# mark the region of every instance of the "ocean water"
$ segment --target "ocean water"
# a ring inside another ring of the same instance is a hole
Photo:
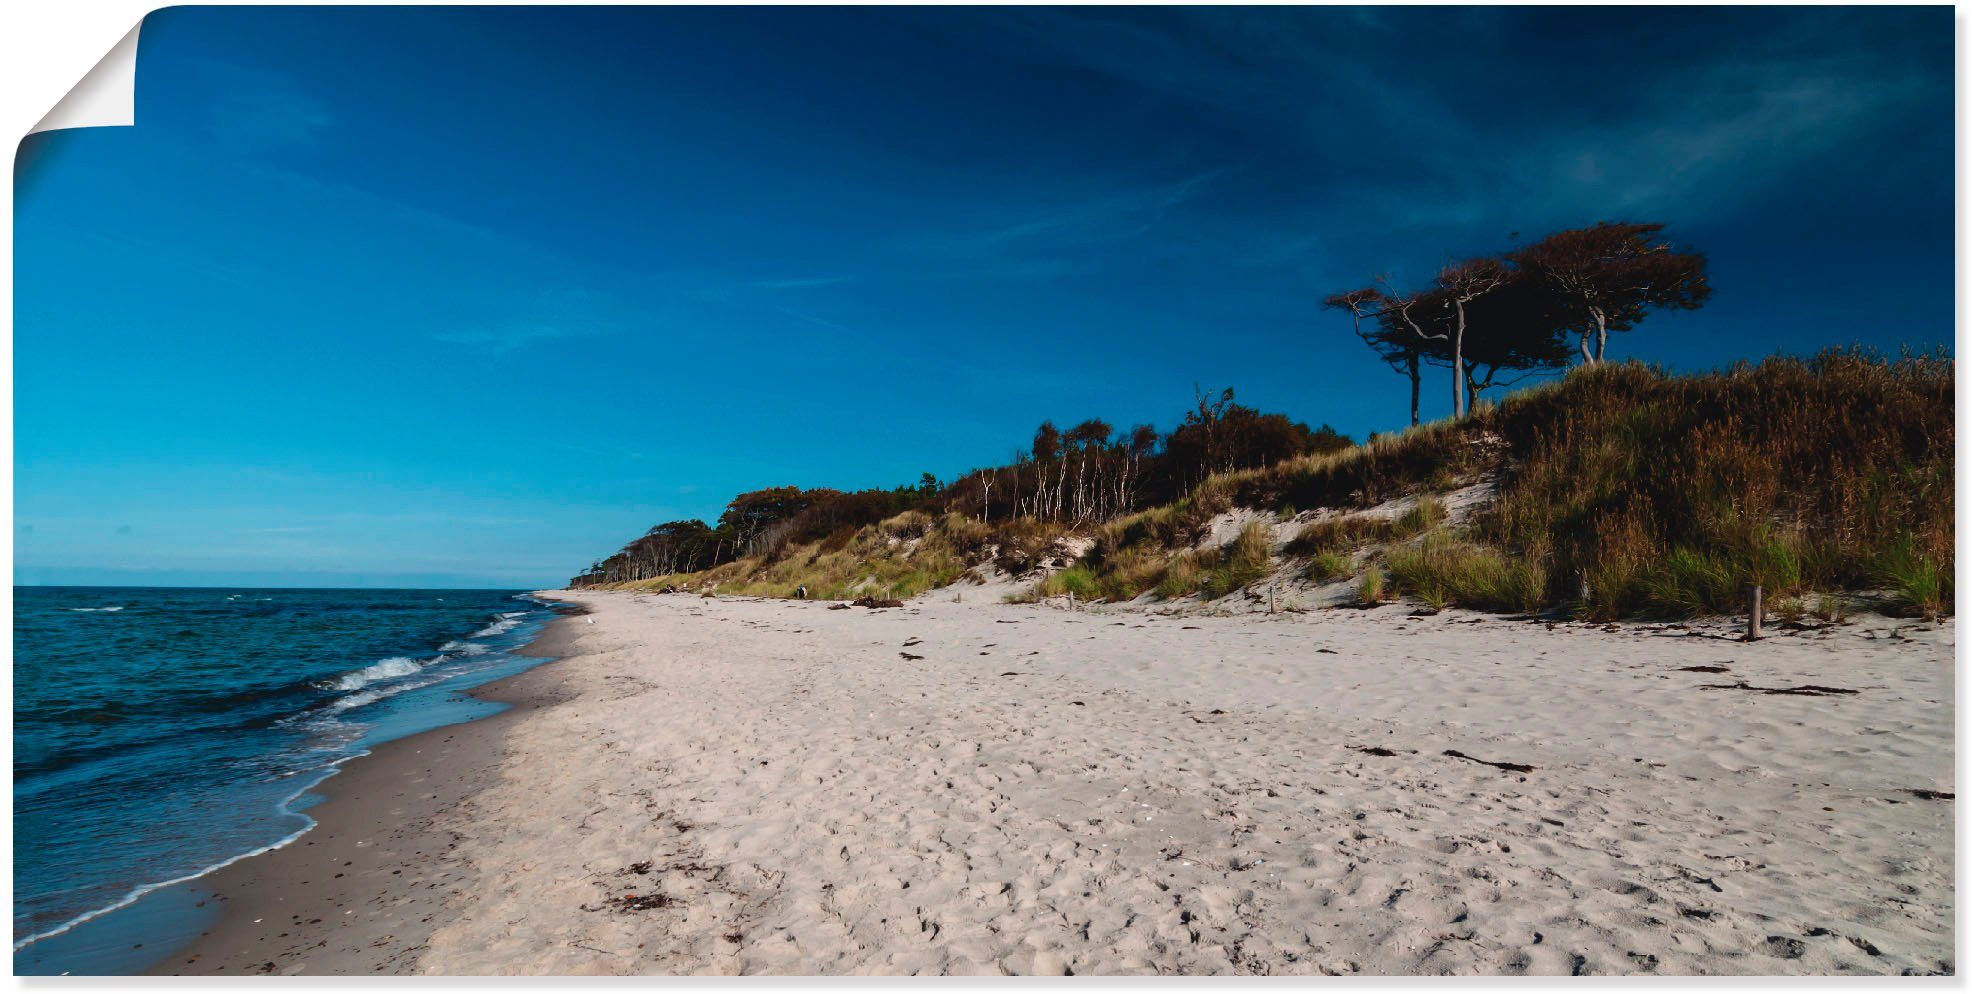
[[[521,671],[542,660],[513,654],[554,616],[549,604],[512,592],[473,590],[353,590],[19,587],[15,593],[14,931],[17,973],[102,973],[141,969],[170,950],[172,928],[185,931],[197,878],[220,864],[288,842],[309,827],[310,790],[342,763],[382,741],[491,713],[499,707],[463,695],[474,686]]]

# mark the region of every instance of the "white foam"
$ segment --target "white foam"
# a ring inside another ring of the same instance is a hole
[[[77,612],[117,612],[125,609],[125,606],[117,605],[118,606],[94,607],[75,607],[67,608],[66,610]]]
[[[525,612],[504,612],[492,624],[474,633],[472,637],[482,637],[498,635],[511,630],[520,624]]]
[[[424,667],[422,662],[406,657],[390,657],[358,670],[343,675],[324,689],[357,690],[379,681],[411,675]]]
[[[340,713],[385,699],[407,691],[421,689],[439,684],[447,680],[447,675],[365,690],[335,700],[326,706],[331,713]]]
[[[456,641],[450,641],[441,646],[441,652],[466,657],[473,657],[486,654],[491,651],[490,647],[479,643]]]

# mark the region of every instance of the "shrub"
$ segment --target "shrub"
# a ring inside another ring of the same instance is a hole
[[[945,536],[954,548],[970,553],[977,551],[986,544],[991,534],[991,527],[969,516],[948,512],[939,522],[937,530]]]
[[[1051,552],[1056,541],[1067,530],[1062,525],[1030,518],[1019,518],[1005,521],[996,526],[994,539],[999,545],[996,562],[1003,570],[1015,575],[1023,574],[1037,567]]]
[[[922,537],[930,531],[933,525],[932,517],[922,511],[913,509],[905,511],[882,521],[878,526],[885,535],[902,540]]]

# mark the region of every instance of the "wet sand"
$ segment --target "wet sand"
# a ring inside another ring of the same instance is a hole
[[[222,909],[217,923],[189,947],[152,968],[154,974],[205,975],[399,975],[412,973],[432,929],[446,920],[446,906],[467,896],[475,878],[471,867],[454,856],[458,835],[444,825],[448,819],[471,818],[470,798],[498,779],[504,739],[512,725],[537,709],[564,699],[555,662],[471,690],[474,697],[511,706],[498,714],[388,742],[349,762],[313,791],[327,799],[307,811],[318,824],[287,847],[226,867],[197,882]],[[557,617],[520,655],[559,657],[570,652],[571,625],[583,624],[581,617]]]

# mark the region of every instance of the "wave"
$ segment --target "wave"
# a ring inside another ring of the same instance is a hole
[[[390,657],[358,670],[347,673],[325,685],[322,689],[339,690],[357,690],[379,681],[411,675],[421,670],[425,664],[407,657]]]
[[[521,611],[515,612],[503,612],[493,623],[474,633],[472,637],[482,637],[499,635],[511,630],[519,625],[527,612]]]
[[[363,690],[338,699],[325,706],[330,714],[338,714],[407,692],[437,685],[457,674],[445,674],[430,678]]]
[[[489,646],[479,643],[459,641],[450,641],[443,644],[440,648],[441,653],[454,654],[464,657],[474,657],[487,654],[492,651]]]
[[[124,610],[126,606],[120,605],[115,606],[95,607],[72,607],[64,609],[73,612],[116,612]]]

